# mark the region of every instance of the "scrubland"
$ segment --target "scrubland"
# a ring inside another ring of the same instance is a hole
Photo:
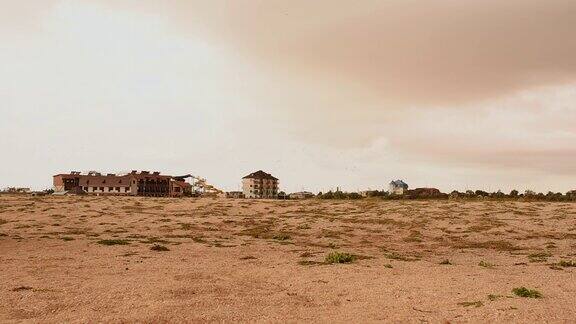
[[[377,199],[346,201],[316,200],[280,201],[195,198],[177,199],[129,197],[71,197],[2,195],[0,202],[0,322],[259,322],[374,322],[573,322],[576,314],[576,204],[559,202],[475,201],[428,200],[418,201],[385,201]]]

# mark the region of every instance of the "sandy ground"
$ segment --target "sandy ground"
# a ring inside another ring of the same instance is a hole
[[[576,268],[557,265],[561,261],[576,260],[576,204],[565,203],[472,201],[317,201],[269,201],[218,199],[162,199],[127,197],[50,197],[0,196],[0,322],[285,322],[550,322],[574,322],[576,317]],[[325,256],[332,251],[348,252],[357,256],[351,264],[325,264]],[[539,299],[516,297],[511,290],[522,286],[540,291],[544,297]],[[168,251],[150,250],[156,244],[167,247]],[[125,245],[104,245],[112,239]]]

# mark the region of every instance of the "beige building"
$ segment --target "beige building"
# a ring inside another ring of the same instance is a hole
[[[273,176],[261,170],[258,171],[243,177],[242,182],[243,193],[246,198],[277,198],[278,194],[278,186],[279,180]]]
[[[180,197],[186,195],[191,194],[191,185],[185,182],[183,177],[174,177],[166,175],[161,175],[160,172],[154,172],[144,171],[138,172],[135,170],[130,173],[122,175],[110,174],[105,175],[95,171],[91,171],[86,174],[74,171],[68,174],[60,174],[53,176],[54,189],[56,193],[77,192],[98,195],[125,195],[163,197]]]

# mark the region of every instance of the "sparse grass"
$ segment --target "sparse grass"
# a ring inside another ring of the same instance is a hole
[[[297,263],[300,265],[308,266],[317,265],[324,264],[324,263],[316,261],[308,260],[302,260]]]
[[[159,237],[150,237],[143,241],[139,241],[142,243],[148,244],[155,243],[169,244],[170,242],[170,241],[158,238]]]
[[[20,291],[33,290],[33,288],[28,286],[21,286],[11,289],[11,291],[16,292]]]
[[[495,266],[496,265],[485,261],[480,261],[478,265],[485,268],[494,268]]]
[[[571,260],[567,261],[563,260],[557,263],[557,265],[561,267],[576,267],[576,262]]]
[[[328,254],[325,259],[325,263],[329,264],[340,263],[349,263],[353,262],[356,258],[354,255],[347,253],[335,251]]]
[[[284,233],[280,233],[273,236],[274,241],[275,240],[283,241],[291,239],[290,235]]]
[[[504,297],[501,295],[489,294],[488,297],[489,300],[492,301],[496,301],[498,299]]]
[[[549,253],[545,252],[538,252],[540,253],[535,253],[528,255],[528,257],[529,261],[535,263],[542,262],[546,262],[548,258],[548,257],[553,256]]]
[[[155,251],[161,252],[166,251],[170,251],[170,249],[162,245],[156,244],[154,244],[151,248],[150,246],[150,250]]]
[[[542,293],[538,291],[533,289],[529,289],[525,287],[520,287],[512,289],[512,292],[516,295],[520,297],[527,298],[543,298],[543,297]]]
[[[98,244],[110,246],[115,245],[127,245],[131,243],[127,240],[119,239],[103,239],[105,240],[101,240],[97,241]]]
[[[461,302],[457,304],[465,307],[469,307],[473,306],[476,307],[480,307],[484,305],[481,301],[476,301],[472,302]]]
[[[451,265],[453,264],[449,261],[451,260],[446,259],[442,261],[438,264],[443,265]]]
[[[252,256],[243,256],[245,257],[241,257],[240,260],[253,260],[257,259],[256,257]]]
[[[384,264],[385,269],[386,268],[390,268],[390,269],[394,267],[390,264]]]
[[[409,261],[407,262],[413,261],[417,261],[420,259],[415,257],[410,257],[403,255],[400,254],[396,252],[392,252],[390,253],[386,253],[384,256],[389,259],[393,260],[404,261]]]
[[[72,237],[62,237],[60,238],[64,241],[71,241],[75,239]]]

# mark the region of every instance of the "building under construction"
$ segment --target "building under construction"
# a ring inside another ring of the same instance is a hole
[[[74,171],[68,174],[60,174],[53,176],[53,181],[55,192],[59,192],[82,193],[96,195],[123,195],[140,196],[163,197],[179,197],[192,194],[192,185],[186,182],[184,177],[175,177],[167,175],[162,175],[158,172],[143,171],[139,172],[135,170],[129,173],[120,175],[116,174],[103,174],[93,171],[84,174]]]

